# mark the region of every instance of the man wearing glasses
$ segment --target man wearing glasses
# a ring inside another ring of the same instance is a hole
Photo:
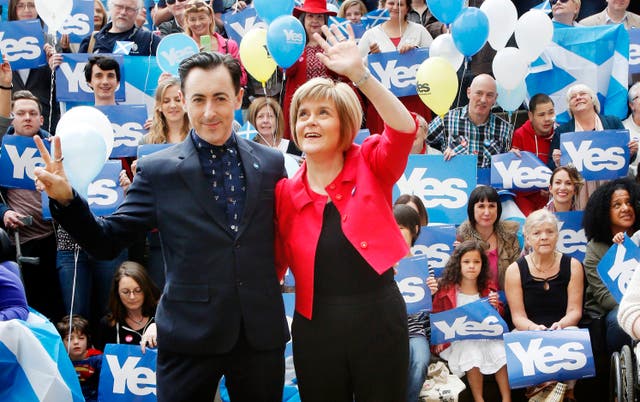
[[[99,32],[94,35],[95,43],[93,49],[93,53],[123,53],[131,55],[139,55],[144,56],[151,55],[155,56],[157,47],[161,38],[146,30],[134,26],[139,9],[143,7],[143,0],[109,0],[108,5],[110,18],[110,22],[103,27]],[[91,36],[87,36],[82,42],[79,49],[79,53],[86,53],[90,44]]]

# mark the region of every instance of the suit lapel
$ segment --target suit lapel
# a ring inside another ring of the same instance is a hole
[[[245,204],[243,215],[238,232],[239,237],[246,227],[251,216],[257,207],[260,196],[260,192],[262,177],[262,168],[260,159],[256,156],[252,147],[243,139],[236,136],[239,151],[245,175],[246,185],[247,186]]]
[[[213,199],[213,195],[208,183],[203,173],[198,155],[189,134],[186,139],[180,145],[181,149],[178,162],[176,168],[185,184],[190,191],[193,200],[203,208],[213,219],[215,223],[232,236],[235,236],[229,227],[225,214],[217,206]]]

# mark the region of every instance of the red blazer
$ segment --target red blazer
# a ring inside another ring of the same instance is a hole
[[[361,146],[352,144],[345,154],[344,166],[334,181],[325,188],[330,198],[342,217],[342,229],[346,237],[377,273],[382,274],[408,253],[408,247],[398,229],[392,211],[392,188],[404,171],[415,135],[398,132],[386,126],[383,134],[368,137]],[[282,278],[288,266],[292,271],[296,282],[296,311],[311,320],[314,289],[314,264],[317,245],[322,226],[322,221],[326,198],[313,193],[306,180],[306,162],[292,179],[282,179],[276,186],[276,261],[279,277]],[[414,133],[419,128],[416,120]]]
[[[453,309],[457,307],[457,285],[448,285],[441,288],[435,293],[432,305],[432,309],[431,313],[437,313]],[[498,291],[492,287],[488,287],[480,293],[480,297],[487,297],[491,291]],[[504,312],[504,306],[500,301],[497,310],[500,315],[502,316]],[[449,347],[450,343],[444,343],[445,349]],[[431,345],[431,349],[433,350],[435,345]]]

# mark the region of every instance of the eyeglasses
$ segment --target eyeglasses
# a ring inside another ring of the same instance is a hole
[[[30,8],[30,9],[34,9],[36,8],[34,3],[20,3],[16,5],[17,10],[18,9],[23,10]]]
[[[115,12],[120,12],[124,10],[127,14],[129,14],[136,13],[138,10],[138,8],[124,6],[124,5],[112,3],[113,10],[117,11]]]
[[[188,1],[186,0],[166,0],[166,4],[171,5],[175,4],[176,2],[180,2],[180,3]]]
[[[562,3],[566,3],[570,0],[550,0],[550,2],[549,2],[551,6],[552,6],[559,2]]]
[[[136,295],[136,296],[141,294],[143,292],[141,288],[136,288],[132,290],[128,289],[126,289],[120,290],[120,292],[123,296],[128,297],[132,294]]]

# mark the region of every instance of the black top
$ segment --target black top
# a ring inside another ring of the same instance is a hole
[[[521,257],[516,261],[519,268],[522,286],[524,307],[528,318],[535,323],[544,325],[548,327],[565,316],[568,302],[568,285],[571,278],[571,257],[563,254],[560,263],[560,268],[558,274],[550,278],[537,278],[531,275],[528,264],[525,258]],[[544,284],[548,282],[548,289],[546,290],[547,285]]]
[[[389,269],[380,275],[372,268],[353,246],[345,236],[342,230],[339,212],[333,203],[329,202],[325,207],[323,215],[323,223],[316,251],[314,278],[314,298],[320,298],[348,296],[371,293],[382,289],[394,281],[393,270]]]

